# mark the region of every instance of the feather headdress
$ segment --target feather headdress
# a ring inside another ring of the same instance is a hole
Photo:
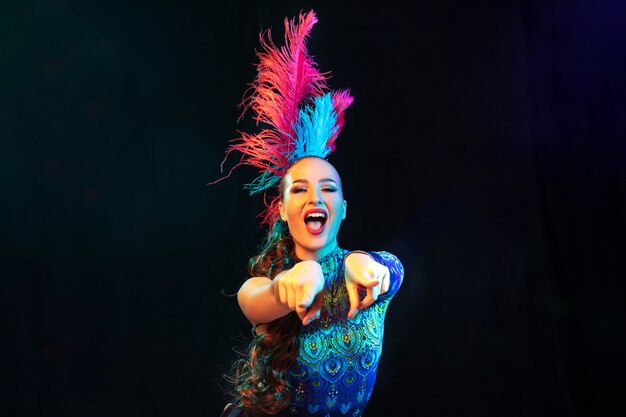
[[[210,185],[229,177],[235,168],[242,165],[250,165],[259,169],[260,175],[244,187],[250,190],[250,195],[263,191],[266,209],[257,216],[261,218],[261,224],[271,224],[278,216],[278,194],[267,203],[267,190],[278,184],[290,166],[303,157],[316,156],[325,159],[335,148],[335,144],[344,122],[344,112],[354,99],[347,90],[329,91],[327,84],[328,73],[321,73],[306,47],[306,42],[312,28],[318,19],[312,10],[304,14],[300,13],[298,21],[285,18],[285,44],[278,48],[274,43],[269,29],[259,34],[262,51],[255,52],[259,59],[257,74],[241,104],[246,112],[250,107],[255,114],[254,119],[267,125],[259,133],[251,134],[240,132],[241,137],[232,140],[226,151],[226,155],[220,166],[222,173],[224,163],[231,152],[238,150],[242,155],[239,161],[226,176],[210,183]]]

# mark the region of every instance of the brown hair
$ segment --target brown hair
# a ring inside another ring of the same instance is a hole
[[[230,375],[224,375],[231,386],[230,393],[234,404],[248,408],[257,408],[268,414],[275,414],[287,407],[291,399],[291,387],[285,379],[285,373],[296,361],[299,351],[299,335],[302,325],[301,321],[294,311],[269,323],[264,333],[253,337],[246,350],[232,366]],[[295,254],[295,245],[286,222],[277,217],[261,247],[260,253],[249,260],[248,269],[249,276],[264,276],[272,279],[281,272],[291,268],[300,261]],[[286,181],[281,180],[279,188],[281,200],[285,194]],[[339,178],[339,187],[341,190],[341,182]]]
[[[231,375],[225,375],[226,380],[232,385],[231,394],[235,403],[246,408],[257,408],[269,414],[275,414],[287,406],[291,399],[290,387],[284,376],[285,371],[295,362],[299,351],[298,335],[302,325],[297,315],[292,312],[269,323],[264,333],[254,336],[242,357],[235,361],[231,369]],[[250,276],[266,276],[272,278],[285,269],[289,269],[299,261],[295,256],[293,240],[285,222],[278,218],[273,224],[270,232],[264,242],[260,253],[249,260],[248,269]]]

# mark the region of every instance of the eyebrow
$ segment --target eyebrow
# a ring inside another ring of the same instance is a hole
[[[305,179],[298,179],[293,181],[292,180],[292,184],[299,183],[309,183],[309,181]],[[336,181],[330,178],[323,178],[318,182],[332,182],[336,184]]]

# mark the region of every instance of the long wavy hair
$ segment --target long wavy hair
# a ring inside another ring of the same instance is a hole
[[[275,414],[287,407],[291,399],[291,388],[285,378],[285,372],[296,360],[299,350],[298,336],[302,325],[298,315],[292,312],[269,323],[263,333],[257,334],[253,331],[253,338],[242,356],[233,363],[230,375],[224,375],[231,387],[229,393],[237,407],[256,408],[268,414]],[[259,254],[251,258],[248,264],[249,276],[266,276],[272,279],[279,273],[294,266],[300,260],[295,256],[294,243],[286,223],[279,217],[272,225],[270,232],[263,243]]]
[[[261,334],[256,334],[253,328],[253,338],[246,350],[233,364],[230,375],[224,375],[230,385],[229,393],[233,403],[242,407],[259,409],[268,414],[276,414],[289,405],[291,398],[291,388],[285,378],[285,373],[296,361],[300,349],[298,336],[302,328],[301,320],[294,311],[267,324],[266,330]],[[262,244],[259,254],[249,259],[248,268],[249,276],[264,276],[272,279],[281,272],[291,268],[300,261],[295,254],[295,244],[287,224],[278,216],[272,224],[270,231]],[[281,181],[279,188],[279,199],[284,200],[286,181]],[[338,176],[339,182],[338,186],[343,196],[341,180]]]

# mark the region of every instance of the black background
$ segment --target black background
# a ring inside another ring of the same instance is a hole
[[[365,416],[395,416],[408,409],[416,416],[623,416],[620,384],[624,384],[624,239],[626,104],[626,6],[620,0],[476,2],[422,1],[400,2],[223,2],[222,6],[203,1],[66,1],[3,2],[0,11],[0,229],[2,295],[1,414],[8,416],[217,416],[225,403],[218,382],[250,328],[233,299],[219,293],[235,291],[246,278],[246,265],[264,234],[254,218],[263,208],[260,197],[249,197],[241,185],[257,176],[253,169],[241,168],[228,179],[208,188],[206,183],[218,178],[223,152],[238,130],[257,131],[250,115],[237,124],[241,95],[254,76],[259,30],[273,26],[276,41],[282,40],[282,18],[315,8],[319,19],[308,46],[323,71],[332,71],[331,88],[350,88],[355,98],[331,161],[342,176],[349,212],[338,237],[343,248],[391,251],[405,263],[405,283],[389,307],[384,348],[376,387]]]

